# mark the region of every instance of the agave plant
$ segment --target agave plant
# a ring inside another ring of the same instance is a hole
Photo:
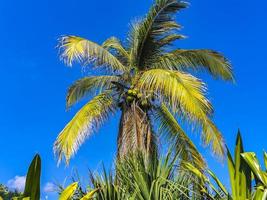
[[[267,153],[264,151],[264,162],[266,167],[265,171],[261,169],[259,162],[254,152],[244,152],[243,144],[241,136],[240,131],[238,131],[236,142],[235,153],[234,160],[232,157],[228,149],[228,168],[230,177],[231,185],[231,194],[224,189],[224,193],[228,195],[228,198],[235,200],[245,200],[249,199],[258,200],[263,200],[267,199],[267,172],[266,174],[267,166]],[[219,181],[214,174],[213,177],[218,183]],[[222,184],[218,184],[219,188],[224,188]],[[255,185],[253,180],[255,180]]]
[[[237,200],[242,200],[251,199],[251,194],[252,188],[251,190],[252,185],[251,180],[252,179],[251,174],[251,170],[250,168],[241,156],[241,154],[245,152],[244,151],[243,144],[241,136],[240,131],[238,131],[235,148],[235,152],[234,157],[233,159],[229,150],[227,150],[228,160],[228,169],[230,178],[232,195],[232,199]]]
[[[231,185],[231,192],[228,192],[226,188],[219,179],[212,171],[208,170],[204,173],[198,169],[198,168],[187,162],[183,162],[183,167],[192,173],[196,176],[202,181],[201,186],[203,192],[208,195],[210,199],[231,200],[267,200],[267,153],[264,151],[264,158],[265,170],[262,170],[258,160],[254,152],[244,152],[243,144],[240,132],[239,130],[236,139],[235,152],[233,157],[228,148],[227,151],[229,177]],[[216,185],[214,185],[210,178],[213,179]]]
[[[147,156],[140,152],[134,152],[136,153],[129,154],[116,163],[116,170],[114,174],[112,170],[108,173],[103,167],[103,173],[94,173],[90,172],[90,184],[87,188],[87,191],[78,190],[79,187],[78,182],[74,182],[67,187],[60,195],[60,200],[68,200],[66,199],[79,200],[91,199],[100,200],[163,200],[186,199],[200,199],[205,197],[192,188],[196,185],[195,181],[190,174],[182,170],[178,164],[179,155],[173,156],[170,152],[165,156],[160,159],[153,155],[153,160],[147,158]]]
[[[97,174],[90,172],[90,178],[92,186],[90,190],[92,191],[96,191],[95,194],[95,199],[100,200],[118,200],[123,199],[128,200],[132,200],[129,193],[117,182],[115,176],[111,171],[108,173],[103,166],[103,170],[102,174]]]
[[[253,199],[256,200],[263,200],[267,199],[267,153],[265,152],[264,151],[264,156],[265,170],[262,170],[258,160],[255,153],[253,152],[245,152],[247,153],[242,153],[241,155],[249,167],[252,172],[256,182],[255,191],[253,195]]]
[[[140,200],[155,200],[153,199],[161,200],[184,199],[190,199],[194,196],[201,198],[202,196],[192,189],[195,184],[195,182],[191,175],[182,170],[177,162],[180,156],[179,154],[174,156],[169,152],[164,158],[159,159],[155,157],[153,160],[149,159],[141,153],[131,155],[124,159],[118,164],[116,172],[117,172],[117,181],[119,185],[123,186],[125,191],[131,195],[131,199]]]
[[[163,133],[166,137],[168,144],[177,146],[177,152],[181,152],[181,156],[186,160],[203,167],[205,162],[190,139],[181,127],[186,123],[201,131],[201,135],[204,145],[210,145],[215,154],[222,156],[225,151],[223,138],[220,132],[212,121],[213,108],[206,96],[206,85],[200,80],[189,73],[205,70],[214,77],[233,82],[233,76],[231,66],[227,59],[221,54],[215,51],[207,49],[193,49],[187,50],[174,47],[174,41],[186,38],[177,32],[182,28],[175,20],[174,16],[179,11],[187,7],[187,3],[177,0],[156,0],[147,14],[143,19],[134,22],[125,41],[121,41],[114,37],[109,38],[100,45],[81,37],[75,36],[63,36],[60,40],[59,46],[61,51],[61,57],[69,67],[76,61],[84,66],[93,66],[94,76],[87,76],[77,81],[69,88],[67,96],[67,107],[70,107],[83,98],[94,95],[76,114],[60,133],[54,145],[54,149],[59,161],[64,160],[68,163],[70,158],[76,153],[81,144],[99,128],[115,112],[121,112],[117,142],[119,159],[131,151],[137,150],[150,154],[158,148],[158,143]],[[155,131],[155,125],[159,125],[161,131]]]

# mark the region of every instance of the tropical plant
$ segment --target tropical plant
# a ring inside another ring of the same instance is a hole
[[[78,186],[78,182],[73,182],[75,183],[72,183],[68,186],[60,193],[59,200],[67,200],[72,199],[73,195],[74,195],[76,190],[77,190]]]
[[[224,186],[216,176],[214,173],[209,170],[206,171],[206,173],[202,173],[204,172],[191,164],[185,161],[185,162],[182,163],[183,168],[189,172],[193,174],[197,177],[199,181],[199,185],[198,186],[200,189],[202,196],[206,196],[208,198],[206,199],[215,200],[219,200],[228,199],[228,193],[225,187]],[[210,175],[215,181],[217,185],[216,185],[209,179],[208,175]]]
[[[267,198],[267,153],[265,152],[264,151],[264,156],[265,170],[262,170],[261,168],[258,160],[255,153],[253,152],[245,152],[247,153],[242,153],[241,155],[249,167],[252,172],[256,182],[255,191],[253,195],[253,199],[256,200],[266,200]]]
[[[229,177],[231,185],[231,192],[228,192],[226,188],[215,174],[209,170],[204,173],[194,166],[187,162],[183,163],[184,168],[188,170],[200,178],[202,181],[201,187],[203,188],[203,192],[209,195],[211,199],[244,200],[267,200],[267,153],[264,151],[264,161],[266,169],[264,170],[261,169],[259,162],[254,152],[244,152],[243,144],[241,136],[240,131],[238,131],[236,141],[234,157],[233,158],[228,148],[227,151],[228,165]],[[215,184],[209,180],[209,177],[214,180]]]
[[[231,185],[232,197],[232,199],[237,200],[243,200],[250,199],[251,197],[251,186],[252,188],[251,181],[252,177],[251,176],[251,170],[250,168],[242,158],[241,155],[244,151],[243,144],[241,136],[240,131],[238,131],[236,142],[234,158],[233,159],[229,150],[227,150],[228,164],[228,168]]]
[[[9,200],[13,198],[14,197],[21,195],[20,192],[16,191],[17,190],[13,191],[11,190],[6,186],[2,184],[0,184],[0,200]]]
[[[201,193],[194,188],[196,184],[195,180],[191,173],[182,170],[178,164],[179,156],[180,155],[172,156],[170,152],[159,160],[155,155],[152,160],[142,153],[135,152],[124,157],[120,161],[116,162],[116,170],[114,174],[112,170],[108,173],[103,167],[103,173],[94,173],[90,172],[90,183],[86,191],[77,190],[79,187],[78,182],[74,182],[61,193],[60,198],[64,193],[65,197],[60,200],[66,200],[69,198],[73,200],[95,199],[96,200],[153,200],[196,199],[205,199],[205,194]]]
[[[159,160],[155,155],[152,160],[147,158],[144,154],[140,153],[135,154],[131,154],[117,164],[116,175],[117,180],[117,184],[123,188],[130,195],[129,199],[138,200],[156,200],[189,199],[194,199],[191,197],[197,197],[196,199],[203,197],[197,190],[192,187],[196,185],[194,178],[191,174],[187,173],[181,169],[178,163],[180,156],[179,154],[172,156],[171,151],[166,155]]]
[[[164,135],[168,144],[177,146],[176,152],[181,152],[182,158],[201,167],[205,165],[203,159],[190,139],[182,128],[182,124],[190,124],[197,130],[201,130],[202,141],[206,145],[210,144],[213,151],[216,155],[223,156],[225,151],[223,137],[211,119],[213,112],[212,106],[206,96],[206,87],[204,83],[189,73],[205,70],[214,77],[229,81],[233,81],[232,67],[225,57],[216,51],[204,49],[196,49],[186,50],[173,47],[174,41],[186,38],[177,32],[182,27],[174,20],[174,15],[179,11],[187,7],[187,3],[177,0],[156,0],[145,17],[131,24],[131,29],[124,43],[113,36],[100,45],[81,37],[73,36],[63,36],[60,40],[61,59],[70,66],[76,61],[84,66],[90,64],[94,66],[94,76],[88,76],[77,81],[69,88],[66,101],[68,108],[85,97],[91,97],[95,94],[91,100],[83,106],[59,134],[54,145],[54,149],[59,161],[64,160],[68,163],[70,159],[76,152],[85,139],[92,135],[108,118],[112,114],[120,110],[121,114],[117,143],[118,149],[118,158],[121,158],[130,151],[138,150],[150,154],[157,149],[157,144]],[[158,124],[160,128],[159,131],[154,131]]]
[[[41,167],[41,159],[39,155],[37,154],[36,154],[31,163],[27,173],[25,187],[23,195],[23,197],[28,197],[32,200],[39,200],[40,198],[40,185]]]
[[[12,198],[12,200],[39,200],[40,198],[40,185],[41,167],[41,159],[39,155],[37,154],[36,154],[31,163],[28,169],[27,175],[26,178],[25,188],[23,193],[18,195],[18,196]]]

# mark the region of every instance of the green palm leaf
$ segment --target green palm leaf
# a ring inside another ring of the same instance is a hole
[[[89,94],[91,94],[95,91],[98,91],[100,94],[103,89],[111,88],[112,82],[115,82],[119,80],[119,77],[115,76],[92,76],[90,77],[86,77],[78,80],[74,83],[71,86],[68,90],[66,101],[67,101],[67,107],[69,107],[71,106],[85,96]]]
[[[129,53],[127,51],[122,45],[119,39],[115,37],[112,37],[108,39],[102,44],[102,47],[108,50],[112,50],[112,49],[116,51],[116,52],[122,56],[127,59],[129,59]]]
[[[131,65],[141,68],[149,67],[148,66],[149,61],[159,54],[162,45],[158,40],[162,37],[166,36],[166,34],[169,34],[175,29],[181,28],[173,19],[173,16],[177,11],[186,7],[188,5],[183,2],[175,0],[156,0],[154,5],[153,5],[145,18],[141,21],[133,25],[130,34],[131,60],[132,61]]]
[[[159,69],[153,69],[142,72],[138,81],[138,87],[142,90],[149,91],[153,91],[158,94],[159,98],[160,99],[165,102],[171,107],[173,112],[179,112],[189,118],[196,121],[203,118],[203,115],[208,114],[212,112],[212,108],[209,102],[204,95],[205,89],[203,82],[188,74],[176,71],[167,70]]]
[[[217,52],[210,50],[205,50],[197,49],[195,50],[175,50],[158,57],[157,61],[153,62],[152,68],[160,68],[174,70],[188,70],[192,69],[197,71],[205,69],[207,71],[216,78],[221,78],[224,80],[229,80],[233,81],[234,80],[231,66],[228,60],[224,56]]]
[[[267,152],[264,152],[264,159],[265,169],[267,173]]]
[[[95,97],[79,110],[72,120],[68,123],[58,136],[56,141],[54,145],[54,150],[58,157],[59,163],[64,156],[67,164],[72,155],[76,152],[78,148],[84,141],[90,135],[99,128],[108,117],[112,113],[114,113],[117,105],[110,93],[103,93]]]
[[[159,123],[160,133],[167,135],[168,143],[170,144],[174,144],[176,149],[176,152],[180,152],[180,155],[182,159],[192,163],[193,164],[201,169],[203,169],[206,165],[204,160],[200,153],[199,153],[197,149],[190,139],[180,126],[175,118],[172,114],[168,109],[166,105],[162,104],[161,105],[161,106],[154,109],[153,115]]]
[[[66,63],[67,64],[71,66],[74,61],[77,61],[83,64],[87,64],[91,62],[93,62],[95,67],[102,66],[104,66],[107,70],[111,72],[122,71],[126,71],[126,70],[125,66],[121,64],[119,60],[113,55],[105,49],[99,45],[93,42],[83,38],[75,36],[65,36],[61,38],[60,37],[61,42],[60,45],[60,49],[62,49],[62,52],[61,57]]]
[[[221,157],[223,157],[225,154],[226,149],[225,147],[225,143],[221,133],[216,126],[209,118],[205,117],[201,123],[202,128],[202,132],[201,137],[204,144],[205,145],[210,145],[213,152],[215,154]]]
[[[175,71],[159,69],[152,69],[144,72],[140,75],[140,79],[138,79],[138,87],[140,87],[140,90],[153,91],[158,94],[159,98],[164,102],[165,102],[171,107],[173,112],[179,114],[190,122],[195,122],[201,126],[202,130],[202,137],[204,144],[211,144],[212,149],[214,153],[220,156],[223,156],[225,152],[225,147],[223,139],[220,132],[207,115],[211,114],[212,108],[209,102],[204,95],[205,88],[202,82],[191,75]]]

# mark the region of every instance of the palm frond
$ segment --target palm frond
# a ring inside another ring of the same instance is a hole
[[[142,92],[142,90],[148,91],[152,91],[157,94],[160,101],[165,103],[171,108],[174,113],[178,113],[181,117],[196,126],[200,125],[202,129],[202,138],[205,145],[210,144],[214,153],[219,156],[223,156],[225,152],[224,147],[225,145],[221,134],[217,128],[208,117],[212,112],[212,107],[211,105],[204,95],[205,88],[202,82],[194,77],[188,74],[177,71],[158,69],[152,69],[142,73],[138,81],[138,86]]]
[[[117,76],[89,76],[91,77],[86,77],[78,80],[74,83],[72,84],[68,90],[66,99],[67,107],[69,107],[71,106],[80,100],[80,99],[89,94],[91,94],[96,91],[100,93],[101,93],[103,89],[111,88],[112,82],[115,82],[119,80],[119,77]]]
[[[84,141],[88,137],[102,125],[107,119],[110,114],[115,112],[117,104],[113,99],[110,93],[101,93],[90,101],[83,107],[81,108],[73,118],[65,127],[58,136],[56,141],[54,145],[54,151],[58,157],[59,163],[64,157],[67,164],[69,160],[76,152],[78,148]]]
[[[225,154],[225,143],[223,138],[220,132],[213,122],[210,119],[206,118],[202,123],[202,133],[201,135],[204,145],[210,145],[213,152],[221,157],[223,157]]]
[[[112,37],[108,39],[102,44],[102,47],[108,50],[113,49],[119,54],[124,57],[124,58],[129,59],[129,54],[125,48],[123,46],[120,41],[120,40],[115,37]]]
[[[167,136],[168,142],[169,144],[173,144],[177,152],[180,152],[180,155],[182,159],[187,161],[191,163],[195,166],[197,166],[201,169],[205,168],[206,164],[203,158],[193,143],[184,131],[175,118],[171,112],[170,112],[165,104],[161,104],[161,106],[155,107],[153,110],[153,115],[156,119],[156,120],[159,124],[160,133],[161,133]]]
[[[231,65],[229,61],[222,55],[216,51],[196,49],[197,50],[175,50],[158,57],[157,59],[151,67],[152,68],[157,68],[175,70],[185,70],[187,71],[191,69],[196,70],[194,71],[204,70],[208,71],[210,74],[216,78],[221,78],[225,80],[233,81],[234,79]]]
[[[140,78],[138,80],[138,86],[140,90],[151,91],[155,92],[160,100],[167,103],[167,105],[171,107],[173,112],[180,114],[184,116],[188,119],[195,121],[202,120],[204,115],[212,113],[212,107],[211,105],[204,95],[205,89],[204,83],[192,76],[188,74],[176,71],[159,69],[151,69],[140,74]]]
[[[162,47],[167,46],[165,45],[170,45],[175,41],[179,39],[182,39],[187,38],[183,35],[179,34],[171,34],[169,35],[168,35],[162,38],[158,41],[159,46]]]
[[[126,71],[126,67],[122,64],[120,62],[117,58],[101,46],[93,42],[83,38],[75,36],[64,36],[60,38],[60,42],[59,47],[61,51],[62,49],[61,58],[64,60],[67,65],[71,66],[74,61],[77,61],[85,65],[89,63],[93,63],[95,67],[100,67],[101,65],[105,69],[110,72],[121,72]]]
[[[175,13],[179,10],[184,8],[188,5],[183,2],[176,0],[156,0],[154,4],[144,19],[132,25],[132,29],[129,36],[131,52],[131,61],[132,61],[131,65],[142,69],[146,68],[151,59],[152,59],[159,54],[162,46],[162,42],[158,41],[162,38],[165,37],[169,34],[172,34],[173,30],[180,28],[180,26],[174,21],[173,17]],[[170,41],[166,43],[168,45]]]

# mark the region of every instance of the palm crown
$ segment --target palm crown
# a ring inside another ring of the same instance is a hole
[[[182,158],[204,167],[204,161],[192,142],[182,129],[180,123],[188,123],[201,130],[201,137],[205,145],[209,144],[216,155],[224,155],[224,143],[220,132],[211,120],[213,109],[205,94],[206,88],[203,82],[189,73],[204,69],[216,78],[232,81],[233,77],[231,66],[226,58],[219,53],[212,50],[200,49],[187,50],[175,48],[171,45],[177,40],[184,39],[184,36],[177,33],[181,26],[173,19],[177,11],[187,7],[186,3],[175,0],[155,0],[154,4],[144,18],[132,24],[127,38],[123,43],[118,39],[114,37],[109,38],[101,45],[80,37],[72,36],[65,36],[60,39],[61,58],[70,66],[75,60],[84,65],[93,64],[94,70],[105,72],[105,75],[89,76],[76,81],[68,90],[67,99],[67,107],[71,106],[84,97],[91,94],[96,94],[90,101],[83,106],[61,132],[56,141],[54,147],[60,162],[64,157],[67,162],[88,136],[98,129],[108,118],[113,113],[121,110],[121,115],[117,142],[118,146],[118,157],[125,155],[128,151],[139,150],[148,153],[157,150],[160,135],[164,135],[167,140],[168,144],[174,145],[181,154]],[[154,131],[155,127],[159,127],[158,131]]]

